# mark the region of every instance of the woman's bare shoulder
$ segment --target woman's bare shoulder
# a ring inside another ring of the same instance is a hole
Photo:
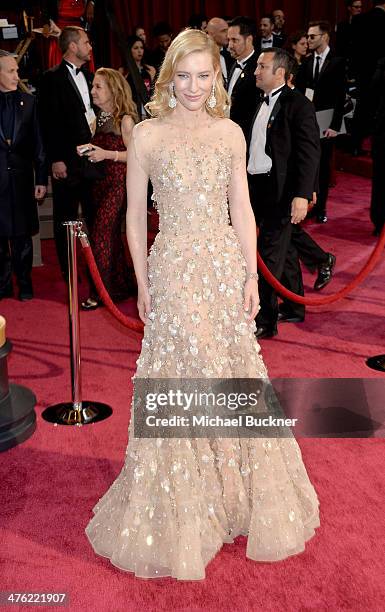
[[[227,140],[231,148],[235,145],[246,142],[245,141],[244,135],[242,130],[237,123],[228,118],[222,118],[217,120],[217,128],[219,131],[221,136]]]
[[[157,130],[159,130],[160,120],[156,118],[152,119],[146,119],[135,125],[133,132],[136,139],[146,139]]]

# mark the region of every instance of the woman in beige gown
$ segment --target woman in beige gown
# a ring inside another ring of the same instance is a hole
[[[128,191],[127,236],[138,282],[138,310],[146,326],[135,379],[180,378],[233,378],[266,379],[267,374],[254,333],[254,318],[258,309],[258,288],[256,274],[256,227],[249,199],[246,175],[245,142],[240,128],[224,116],[227,96],[222,84],[218,48],[202,31],[186,30],[178,35],[168,50],[149,109],[154,118],[135,126],[128,153],[127,187]],[[135,438],[131,425],[124,468],[94,509],[94,516],[86,528],[87,535],[96,553],[108,557],[115,566],[141,577],[171,576],[181,580],[199,580],[205,578],[205,567],[223,545],[241,534],[248,536],[246,556],[257,561],[276,561],[301,552],[319,524],[317,496],[308,478],[295,438],[168,439]],[[146,199],[148,178],[152,180],[155,202],[159,215],[159,232],[147,259],[147,212]]]

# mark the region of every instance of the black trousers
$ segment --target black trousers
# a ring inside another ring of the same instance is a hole
[[[60,180],[53,179],[52,183],[53,189],[53,213],[54,235],[57,253],[61,270],[64,278],[68,277],[67,235],[66,227],[63,227],[63,222],[79,219],[78,210],[81,203],[82,215],[85,220],[87,228],[90,230],[94,216],[91,195],[92,185],[91,181],[72,182],[71,178]]]
[[[298,224],[294,224],[292,230],[292,242],[298,253],[299,258],[309,271],[314,272],[322,264],[327,262],[328,256],[327,252],[323,250],[305,230]]]
[[[272,188],[270,176],[266,175],[249,175],[250,198],[259,229],[258,250],[263,260],[275,278],[295,293],[299,295],[304,295],[301,269],[299,263],[298,253],[292,240],[293,225],[288,214],[278,215],[279,210],[284,211],[286,206],[274,206],[272,199]],[[279,310],[277,293],[265,279],[262,274],[259,274],[259,285],[260,310],[256,318],[257,325],[262,325],[272,329],[276,329]],[[304,317],[305,306],[289,301],[290,311],[297,316]],[[274,210],[277,214],[272,214]]]
[[[319,190],[316,204],[313,210],[313,214],[318,215],[326,215],[326,206],[329,192],[329,188],[331,176],[331,166],[334,143],[334,138],[321,138],[321,152],[319,172]]]
[[[317,268],[328,260],[328,253],[323,250],[299,224],[292,224],[291,243],[295,249],[302,263],[313,273]],[[296,279],[296,270],[290,271],[290,259],[286,262],[286,267],[282,279],[282,283],[286,288],[295,293],[298,293],[298,283]],[[282,303],[279,310],[288,315],[304,317],[304,307],[282,297]]]
[[[377,231],[381,231],[381,230],[385,223],[385,145],[377,144],[374,140],[372,150],[373,169],[372,182],[372,187],[370,211],[370,218]]]
[[[12,294],[12,273],[15,273],[20,293],[32,294],[32,282],[31,277],[33,258],[33,245],[31,236],[19,236],[10,238],[4,237],[0,237],[0,298]]]

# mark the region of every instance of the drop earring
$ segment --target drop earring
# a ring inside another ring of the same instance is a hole
[[[176,97],[175,96],[174,85],[175,84],[171,83],[169,93],[169,97],[168,106],[172,109],[174,109],[176,107],[177,103]]]
[[[212,109],[216,107],[217,101],[215,95],[215,83],[213,83],[211,92],[210,96],[207,101],[207,104],[210,109]]]

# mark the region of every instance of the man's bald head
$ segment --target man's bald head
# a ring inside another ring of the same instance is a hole
[[[227,47],[228,42],[228,38],[227,34],[228,30],[228,26],[227,22],[223,19],[218,17],[213,17],[208,23],[206,29],[207,34],[210,36],[219,47]]]

